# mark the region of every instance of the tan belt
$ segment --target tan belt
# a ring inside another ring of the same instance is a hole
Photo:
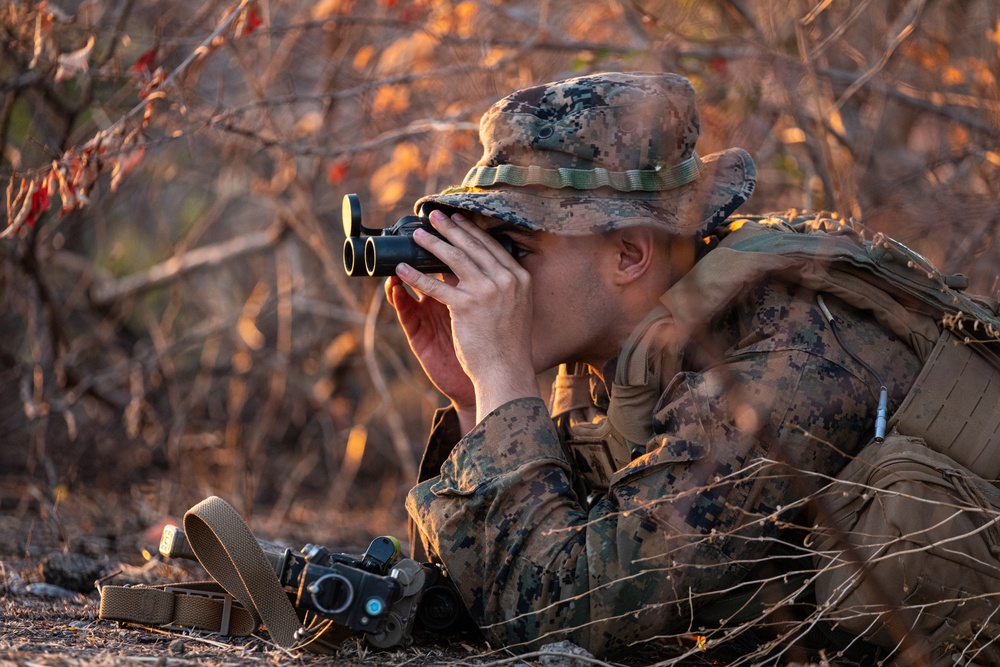
[[[240,637],[250,635],[257,629],[258,623],[249,611],[234,601],[232,597],[214,582],[195,582],[182,585],[144,586],[118,586],[106,585],[101,588],[101,602],[99,614],[100,619],[125,622],[176,630],[192,629],[219,634],[225,636]]]

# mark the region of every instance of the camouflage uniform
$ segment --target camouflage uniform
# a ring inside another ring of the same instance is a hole
[[[831,298],[826,301],[841,325],[842,344],[836,340],[812,293],[796,285],[770,279],[754,286],[713,316],[668,361],[673,370],[649,419],[653,435],[632,461],[614,474],[607,492],[591,500],[544,402],[536,398],[517,399],[499,407],[462,438],[453,412],[439,413],[421,469],[421,481],[409,494],[406,505],[429,555],[445,564],[473,618],[493,640],[511,648],[568,638],[599,655],[648,638],[689,631],[705,620],[696,616],[717,594],[737,586],[803,515],[799,501],[822,484],[821,475],[835,475],[872,435],[879,384],[846,350],[863,359],[887,382],[890,412],[903,399],[921,365],[911,349],[867,315]],[[655,224],[673,233],[702,236],[723,222],[749,195],[755,179],[751,159],[737,148],[700,159],[693,150],[699,127],[690,83],[674,75],[598,75],[521,91],[496,104],[483,120],[484,157],[461,186],[417,202],[481,212],[528,228],[568,234],[599,232],[630,224]],[[605,411],[617,398],[600,399],[603,387],[596,386],[597,404]],[[603,377],[614,377],[612,359]],[[654,129],[636,133],[636,124]]]
[[[413,488],[406,504],[430,553],[447,565],[473,617],[489,636],[506,646],[564,635],[597,654],[637,641],[685,630],[713,592],[732,589],[771,551],[783,525],[802,516],[797,502],[825,481],[817,476],[799,476],[769,461],[785,463],[793,469],[834,476],[871,437],[879,386],[834,338],[811,293],[778,281],[759,285],[714,320],[698,343],[685,349],[678,374],[666,388],[652,420],[655,434],[647,451],[615,475],[608,493],[589,509],[574,477],[574,468],[542,400],[516,399],[492,413],[456,444],[433,477]],[[913,352],[870,318],[830,299],[826,301],[842,325],[843,343],[887,379],[891,411],[898,406],[921,366]],[[440,415],[423,468],[429,474],[457,435],[447,415]]]

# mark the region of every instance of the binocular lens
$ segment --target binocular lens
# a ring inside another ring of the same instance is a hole
[[[350,236],[345,239],[343,250],[343,261],[346,274],[350,277],[356,277],[368,275],[365,271],[364,264],[361,260],[364,253],[363,247],[365,239],[357,236]]]

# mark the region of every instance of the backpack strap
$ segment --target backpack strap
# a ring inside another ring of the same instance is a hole
[[[615,378],[612,384],[608,414],[608,419],[613,429],[626,444],[631,457],[638,446],[644,448],[649,439],[653,436],[652,415],[661,394],[661,388],[666,372],[672,377],[676,370],[672,364],[664,364],[663,351],[670,341],[673,322],[670,312],[662,305],[654,308],[636,328],[623,345],[618,358]]]
[[[297,644],[296,632],[301,626],[294,608],[266,556],[240,515],[230,505],[220,498],[212,496],[195,505],[184,516],[184,529],[191,546],[203,567],[219,584],[266,625],[269,634],[275,642],[285,648]]]

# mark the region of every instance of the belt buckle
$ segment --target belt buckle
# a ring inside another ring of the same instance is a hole
[[[219,636],[228,636],[232,607],[234,598],[227,593],[180,587],[182,586],[166,586],[163,591],[173,593],[179,595],[183,595],[221,601],[223,605],[222,615],[218,632]],[[189,631],[192,629],[174,625],[170,625],[160,626],[167,629],[179,631]]]

